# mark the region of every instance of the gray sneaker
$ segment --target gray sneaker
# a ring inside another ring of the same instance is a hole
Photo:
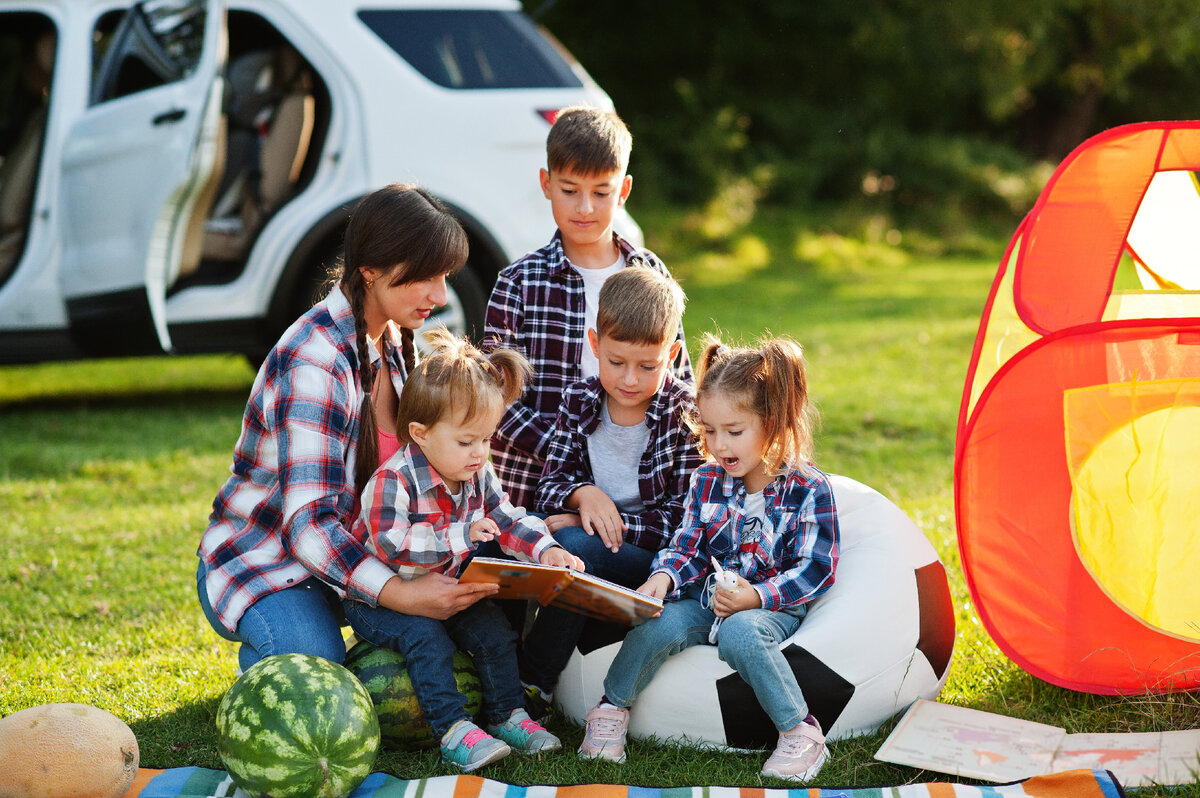
[[[580,758],[601,758],[622,764],[626,759],[625,746],[630,714],[628,709],[605,703],[601,703],[588,712],[585,718],[586,726],[585,735],[578,752]]]
[[[763,765],[762,775],[791,781],[806,782],[816,777],[829,755],[819,722],[810,714],[806,720],[795,727],[780,733],[776,749]]]
[[[487,727],[488,733],[508,744],[512,749],[525,754],[537,754],[561,749],[561,741],[557,737],[531,718],[523,707],[512,711],[510,716],[504,723]]]
[[[505,757],[512,752],[508,744],[491,736],[469,720],[462,720],[450,728],[440,741],[440,751],[442,760],[448,764],[453,765],[465,772],[471,772]]]

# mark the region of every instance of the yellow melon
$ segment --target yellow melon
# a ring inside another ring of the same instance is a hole
[[[139,749],[135,735],[123,721],[110,713],[92,706],[73,703],[57,703],[38,706],[19,711],[0,719],[0,760],[3,770],[0,798],[121,798],[129,789],[139,769]]]

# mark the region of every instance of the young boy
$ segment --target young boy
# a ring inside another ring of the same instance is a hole
[[[513,504],[532,508],[554,419],[565,390],[576,381],[599,373],[595,356],[585,345],[585,331],[595,327],[597,297],[604,280],[629,265],[645,265],[667,275],[667,270],[651,251],[635,248],[613,231],[614,216],[629,196],[633,177],[626,172],[632,143],[629,132],[617,113],[589,107],[571,107],[561,110],[547,139],[547,168],[540,171],[540,181],[558,229],[548,245],[519,259],[501,272],[492,293],[486,315],[486,337],[489,346],[504,346],[524,353],[535,372],[522,397],[507,408],[492,444],[492,463]],[[692,375],[686,348],[681,345],[669,364],[676,378],[691,384]],[[682,325],[672,338],[683,343]]]
[[[683,291],[673,279],[647,267],[630,266],[608,279],[599,293],[596,325],[587,330],[589,347],[599,364],[599,374],[571,385],[564,396],[549,443],[546,464],[537,493],[537,510],[549,514],[545,522],[559,544],[585,562],[585,571],[632,588],[644,583],[656,553],[665,547],[682,519],[690,477],[702,461],[695,435],[685,420],[695,411],[691,386],[674,378],[669,371],[683,344],[676,338],[684,303]],[[545,711],[560,674],[577,645],[586,617],[556,607],[541,607],[519,654],[522,681],[527,685],[527,708]]]

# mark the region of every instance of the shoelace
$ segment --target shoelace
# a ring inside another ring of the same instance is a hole
[[[519,724],[520,729],[527,734],[531,735],[539,731],[544,731],[543,727],[535,721],[531,719],[524,719]]]
[[[467,732],[462,741],[462,744],[469,749],[482,739],[488,737],[489,735],[481,729],[474,729],[468,732]]]
[[[621,724],[619,718],[605,718],[596,718],[589,723],[590,736],[594,738],[614,739],[618,737],[618,731]]]
[[[811,749],[818,746],[818,742],[814,739],[802,733],[782,735],[778,747],[783,755],[789,757],[799,757]]]

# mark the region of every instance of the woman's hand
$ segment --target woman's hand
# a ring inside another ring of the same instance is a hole
[[[585,563],[578,557],[571,554],[561,546],[554,546],[545,550],[540,557],[540,562],[545,565],[568,568],[579,571],[585,571]]]
[[[386,582],[379,595],[378,602],[379,606],[405,614],[444,620],[466,609],[481,599],[495,594],[499,589],[498,584],[460,583],[453,578],[436,572],[430,572],[413,580],[406,581],[394,576]]]
[[[723,618],[742,610],[761,607],[761,597],[748,581],[739,574],[737,588],[733,590],[718,589],[713,593],[711,607],[717,617]]]

